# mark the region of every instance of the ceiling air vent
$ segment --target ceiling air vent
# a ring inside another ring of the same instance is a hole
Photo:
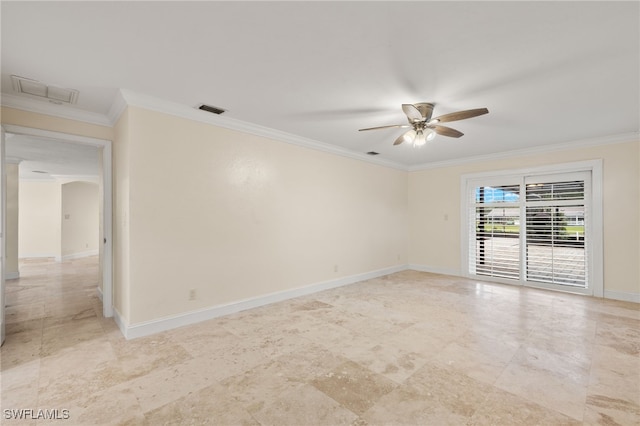
[[[67,104],[76,104],[79,92],[80,91],[48,85],[38,81],[13,75],[11,77],[14,90],[19,93],[46,99],[53,103],[58,104],[66,103]]]
[[[225,112],[225,110],[215,107],[204,104],[199,107],[200,110],[206,111],[211,113],[220,115],[221,114]]]
[[[379,153],[374,151],[370,151],[366,153],[366,154],[374,156],[377,155],[379,155]]]

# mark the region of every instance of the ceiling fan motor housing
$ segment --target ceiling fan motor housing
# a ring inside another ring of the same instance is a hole
[[[413,104],[417,110],[421,113],[422,117],[426,119],[425,121],[427,121],[431,118],[433,111],[434,107],[434,103],[415,103],[417,104]]]

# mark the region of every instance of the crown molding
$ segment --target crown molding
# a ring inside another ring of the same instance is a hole
[[[371,157],[367,155],[322,142],[236,119],[213,114],[181,104],[156,98],[126,90],[120,90],[126,104],[133,106],[151,110],[186,119],[259,136],[299,146],[329,153],[378,165],[403,171],[407,171],[407,167],[399,163]]]
[[[82,110],[64,105],[58,105],[51,103],[11,94],[2,93],[1,98],[1,106],[53,116],[55,117],[84,122],[112,128],[113,124],[109,117],[103,114]]]
[[[243,132],[295,145],[325,152],[407,172],[407,167],[399,163],[377,158],[329,144],[262,126],[231,118],[218,116],[184,105],[133,92],[129,90],[121,89],[116,96],[107,115],[80,110],[63,105],[59,105],[10,94],[2,94],[1,102],[2,106],[78,121],[110,127],[114,126],[128,105],[135,106],[183,118]]]
[[[11,94],[1,94],[2,106],[109,127],[114,126],[128,105],[134,106],[186,119],[259,136],[295,145],[390,168],[403,171],[412,172],[455,166],[477,162],[512,158],[538,154],[546,154],[565,150],[636,141],[640,141],[640,132],[633,132],[601,137],[564,142],[542,146],[442,161],[430,162],[409,166],[396,162],[374,157],[337,146],[259,125],[227,117],[216,115],[185,105],[134,92],[126,89],[121,89],[116,96],[107,115],[85,111],[63,105],[57,105]]]
[[[540,154],[546,154],[573,149],[584,148],[612,144],[640,141],[640,132],[632,132],[601,137],[577,140],[516,150],[505,151],[501,152],[477,156],[473,156],[451,160],[437,162],[425,163],[408,167],[408,172],[413,172],[439,168],[449,167],[478,162],[512,158]]]
[[[108,118],[112,126],[116,126],[115,125],[124,111],[126,111],[127,103],[123,95],[122,90],[118,90],[118,92],[111,106],[108,114]]]

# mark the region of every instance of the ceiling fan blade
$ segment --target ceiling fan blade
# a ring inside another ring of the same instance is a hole
[[[418,121],[422,121],[424,117],[422,115],[420,112],[414,105],[410,104],[402,104],[402,107],[403,111],[406,115],[410,123],[412,123]]]
[[[415,129],[414,131],[413,129],[406,132],[400,136],[395,140],[393,146],[398,145],[403,143],[404,142],[409,142],[413,140],[415,138],[416,134]]]
[[[396,125],[388,125],[375,127],[359,129],[359,131],[364,131],[381,129],[390,128],[403,128],[412,127],[409,125],[403,124],[400,124]]]
[[[434,131],[438,134],[440,135],[457,138],[463,136],[463,133],[455,129],[444,126],[440,126],[436,125],[437,126],[433,126]]]
[[[431,121],[435,123],[456,121],[470,118],[485,114],[489,112],[487,108],[480,108],[476,109],[466,110],[447,114],[437,117],[431,120]]]

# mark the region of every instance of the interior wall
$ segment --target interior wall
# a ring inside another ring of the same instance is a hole
[[[6,179],[6,219],[6,236],[5,247],[6,251],[5,262],[5,277],[10,279],[19,277],[19,265],[18,261],[19,253],[18,228],[19,212],[19,164],[10,162],[5,163]]]
[[[603,159],[603,197],[604,285],[605,295],[612,292],[640,297],[640,272],[637,266],[640,255],[640,228],[638,218],[640,214],[640,142],[613,144],[554,152],[523,157],[479,162],[414,172],[409,174],[409,263],[439,272],[461,275],[461,251],[460,184],[462,175],[470,173],[524,168],[585,160]]]
[[[128,111],[128,142],[116,141],[116,175],[125,167],[118,151],[128,143],[129,167],[117,178],[116,185],[129,185],[128,197],[118,190],[117,199],[129,204],[129,217],[124,208],[116,208],[116,221],[124,234],[128,230],[130,237],[130,288],[130,324],[159,318],[399,265],[407,263],[407,173],[285,143],[129,106]],[[197,300],[188,300],[193,290]]]
[[[63,260],[79,257],[98,254],[99,224],[99,190],[97,184],[85,182],[71,182],[63,184],[61,189],[62,207],[61,251]]]
[[[130,314],[130,266],[129,212],[130,208],[129,197],[129,135],[130,131],[129,120],[129,106],[120,116],[115,128],[115,137],[113,147],[113,237],[113,265],[113,302],[115,311],[124,322],[129,322]]]
[[[18,224],[19,246],[19,258],[50,257],[61,258],[61,185],[56,182],[43,182],[22,180],[19,187],[19,217]]]

